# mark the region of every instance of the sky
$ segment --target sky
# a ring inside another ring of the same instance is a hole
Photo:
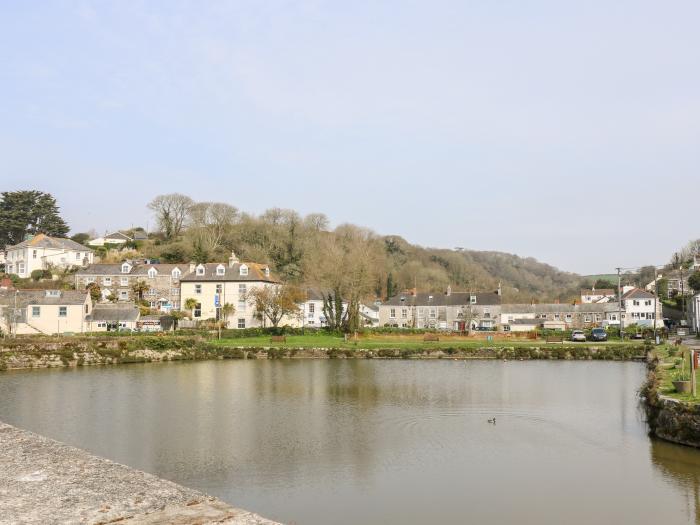
[[[628,1],[349,1],[43,1],[5,0],[0,2],[0,190],[37,189],[54,194],[73,232],[155,225],[145,205],[157,194],[181,192],[198,201],[223,201],[255,215],[273,206],[326,214],[334,225],[350,222],[426,246],[503,251],[536,258],[567,271],[590,274],[668,261],[670,254],[700,234],[697,203],[700,181],[700,3],[696,1]]]

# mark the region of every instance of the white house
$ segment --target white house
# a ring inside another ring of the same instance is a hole
[[[50,267],[63,268],[78,267],[93,263],[94,254],[92,250],[74,241],[64,238],[51,237],[44,234],[39,234],[16,245],[6,248],[6,273],[18,275],[19,277],[26,278],[31,276],[33,270],[44,270]]]
[[[18,290],[7,288],[0,291],[0,326],[5,333],[26,334],[48,334],[79,333],[87,331],[86,317],[92,312],[92,303],[88,292],[84,291],[64,290]]]
[[[600,289],[596,290],[594,286],[591,290],[587,289],[581,290],[580,296],[582,304],[590,304],[605,303],[617,300],[615,290],[611,289]]]
[[[689,301],[689,310],[688,310],[691,329],[696,333],[700,333],[700,293],[692,296]]]
[[[122,330],[135,330],[140,317],[140,309],[133,303],[101,304],[95,305],[90,314],[86,316],[86,331],[93,332],[115,331]]]
[[[88,241],[88,245],[96,247],[104,246],[105,244],[112,245],[123,245],[134,240],[133,238],[121,232],[117,231],[106,235],[105,236],[96,238]]]
[[[186,310],[186,304],[189,298],[195,300],[195,306],[192,310],[192,317],[197,320],[220,319],[222,306],[230,303],[236,311],[227,319],[229,327],[242,329],[263,326],[266,320],[261,321],[256,314],[255,308],[248,299],[248,292],[254,288],[266,286],[280,286],[279,282],[271,276],[269,267],[263,264],[242,262],[232,253],[228,263],[207,263],[194,266],[190,272],[180,278],[180,305],[182,310]]]
[[[655,295],[645,290],[639,288],[623,286],[622,304],[625,316],[624,323],[626,325],[636,324],[652,326],[663,327],[662,305],[661,301],[657,299]]]

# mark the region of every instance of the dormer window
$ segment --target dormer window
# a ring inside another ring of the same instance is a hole
[[[196,275],[201,276],[203,276],[205,273],[205,267],[201,264],[197,266],[196,271]]]
[[[181,270],[180,272],[179,268],[176,268],[172,270],[171,275],[173,279],[179,279],[181,275]]]
[[[60,297],[61,294],[59,290],[46,290],[45,295],[47,297]]]
[[[270,277],[270,272],[269,267],[265,267],[264,274],[265,272],[265,277]]]
[[[131,265],[127,263],[123,263],[121,267],[121,272],[124,273],[129,273],[131,269]]]
[[[249,270],[247,266],[247,265],[244,264],[240,266],[240,275],[242,276],[246,276],[249,274]]]
[[[221,264],[217,266],[216,271],[217,276],[221,276],[225,275],[225,267]]]
[[[470,304],[476,304],[477,300],[477,299],[476,295],[470,295]]]
[[[156,277],[157,273],[157,270],[153,267],[148,270],[148,277],[152,279]]]

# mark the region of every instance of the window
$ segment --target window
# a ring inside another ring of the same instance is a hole
[[[222,294],[223,289],[223,285],[221,284],[216,284],[216,294]]]
[[[32,317],[40,317],[41,308],[38,306],[33,306],[32,309]]]
[[[475,304],[477,303],[477,299],[476,295],[470,295],[470,304]]]
[[[35,259],[37,258],[37,250],[33,250],[32,254],[32,258]]]
[[[124,263],[121,267],[121,272],[124,273],[129,273],[131,269],[131,267],[128,263]]]
[[[81,254],[80,252],[76,252],[75,257],[76,260],[80,260],[81,258]]]
[[[103,284],[106,286],[111,286],[112,282],[112,281],[111,277],[104,277],[103,280]]]
[[[241,329],[245,329],[246,327],[245,318],[238,318],[237,325],[238,328]]]
[[[171,288],[170,290],[170,294],[174,296],[178,296],[180,291],[178,288]]]
[[[645,303],[646,306],[651,306],[652,302],[651,300],[646,300]]]
[[[181,274],[181,272],[178,268],[174,268],[176,269],[173,269],[171,274],[172,278],[176,280],[180,278]]]
[[[129,296],[129,294],[127,290],[120,290],[119,293],[119,299],[122,300],[128,300]]]
[[[18,273],[20,274],[24,274],[25,272],[25,266],[23,262],[19,262],[18,265]]]
[[[86,304],[84,308],[85,312],[85,314],[88,314],[89,312],[89,305]]]
[[[265,277],[270,277],[270,272],[269,267],[266,267],[264,271],[265,275]]]
[[[391,308],[390,311],[390,318],[396,318],[396,312],[395,308]]]
[[[429,312],[430,318],[435,318],[436,316],[436,309],[434,308],[430,308]]]
[[[152,296],[156,296],[157,294],[157,290],[153,288],[149,288],[146,292],[145,295]]]
[[[240,268],[240,275],[242,276],[246,276],[249,274],[249,270],[247,266],[248,265],[241,265]]]
[[[555,320],[559,320],[560,318],[560,314],[554,314],[554,318]]]
[[[148,276],[149,278],[153,279],[155,278],[157,274],[157,270],[154,268],[150,268],[148,271]]]
[[[241,296],[245,296],[247,292],[247,285],[245,284],[239,284],[239,295]]]
[[[197,303],[193,311],[193,317],[197,318],[201,317],[201,303]]]
[[[202,292],[202,285],[200,284],[195,284],[194,288],[195,294],[201,294]]]
[[[401,317],[402,319],[406,319],[407,317],[407,313],[408,313],[406,308],[402,308],[401,313]]]
[[[150,308],[155,308],[157,304],[156,305],[156,301],[150,301],[149,304]]]
[[[490,309],[488,308],[484,308],[483,315],[486,319],[490,318]]]
[[[67,317],[67,307],[65,306],[59,306],[59,310],[58,315],[60,317]]]
[[[205,267],[201,264],[197,266],[196,271],[196,275],[200,275],[200,276],[205,274]]]
[[[222,265],[218,265],[216,269],[216,274],[220,276],[226,275],[225,274],[225,267]]]
[[[315,313],[315,305],[314,303],[310,303],[308,306],[308,316],[309,318],[313,318]]]
[[[128,277],[121,277],[120,280],[120,285],[123,286],[128,286],[129,281]]]
[[[591,317],[590,315],[586,315],[584,318],[584,320],[586,323],[591,322]]]
[[[87,285],[95,282],[95,278],[93,277],[86,277],[84,280],[85,284]]]
[[[503,331],[505,332],[509,332],[510,330],[510,326],[506,324],[506,325],[503,326]]]
[[[640,304],[641,303],[637,300],[633,300],[633,305],[635,306],[639,306]]]
[[[569,321],[572,319],[572,315],[571,313],[567,313],[566,316],[566,320]]]

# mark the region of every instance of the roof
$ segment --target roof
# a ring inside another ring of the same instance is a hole
[[[85,303],[89,295],[89,291],[63,290],[28,290],[17,290],[17,303],[18,307],[25,307],[31,305],[81,305]],[[0,304],[9,305],[14,305],[15,297],[15,290],[5,290],[0,292]],[[58,295],[47,296],[47,292],[51,292],[58,293]]]
[[[581,293],[582,296],[587,295],[601,295],[605,296],[610,295],[614,296],[616,294],[615,290],[611,289],[583,289],[582,288]]]
[[[129,273],[122,273],[121,268],[125,262],[113,264],[92,264],[77,271],[75,275],[82,276],[87,275],[110,276],[147,275],[149,269],[153,267],[160,273],[165,273],[170,274],[174,268],[179,268],[183,275],[189,271],[189,264],[142,264],[134,265],[128,262],[132,267]]]
[[[21,249],[35,247],[39,247],[61,250],[91,251],[89,248],[70,239],[65,238],[53,237],[40,233],[32,238],[19,243],[13,246],[6,247],[8,250],[13,249]]]
[[[138,307],[133,303],[131,304],[99,304],[95,305],[90,315],[86,316],[86,320],[91,321],[135,321],[139,319],[140,311]]]
[[[654,299],[655,295],[651,293],[644,290],[637,288],[633,288],[635,289],[630,290],[622,296],[622,300],[643,299]]]
[[[415,306],[458,306],[471,304],[480,305],[501,305],[501,296],[494,292],[484,293],[452,292],[450,295],[439,293],[432,294],[428,293],[419,293],[415,295],[403,294],[392,297],[386,301],[383,305],[394,306],[402,306],[406,305]],[[472,295],[476,296],[476,303],[471,303],[470,296]]]
[[[134,240],[147,240],[148,236],[146,232],[141,230],[133,230],[132,235]]]
[[[613,303],[594,303],[572,304],[567,303],[525,304],[507,304],[501,306],[501,314],[540,313],[602,313],[616,311],[619,309],[617,302]]]
[[[224,281],[237,282],[260,282],[279,283],[271,276],[265,276],[265,268],[269,267],[263,264],[255,263],[237,263],[230,266],[224,263],[206,263],[198,266],[203,266],[205,270],[203,275],[197,275],[196,270],[188,273],[180,278],[180,282],[220,282]],[[240,275],[240,267],[245,264],[249,270],[247,275]],[[217,271],[218,266],[224,266],[224,275],[218,275]]]

